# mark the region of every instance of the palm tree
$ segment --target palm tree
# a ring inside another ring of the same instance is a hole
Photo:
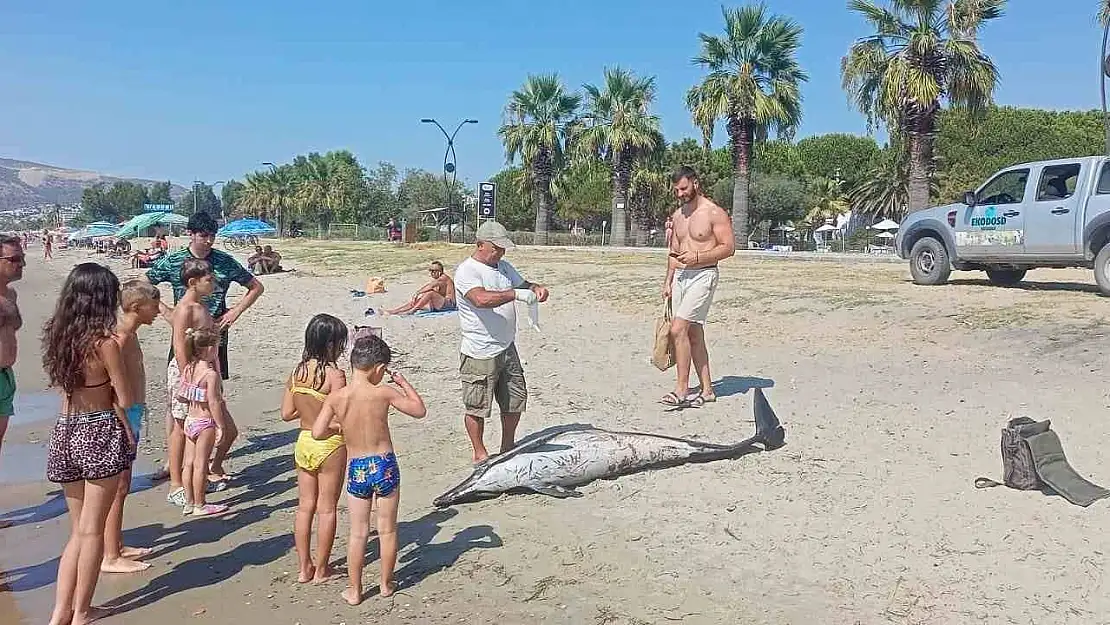
[[[636,245],[647,245],[649,230],[661,228],[676,203],[668,173],[663,169],[661,159],[653,159],[638,163],[632,174],[632,182],[630,190],[630,199],[632,223],[636,226]]]
[[[274,172],[266,171],[248,173],[245,177],[246,183],[240,203],[242,208],[264,218],[270,218],[275,214],[271,210],[277,207],[279,215],[286,208],[287,200],[293,196],[296,190],[292,176],[287,167],[283,166]]]
[[[575,138],[579,158],[599,159],[610,167],[612,182],[612,227],[611,246],[626,246],[629,226],[629,194],[634,162],[639,157],[655,153],[664,145],[659,118],[647,112],[655,96],[655,77],[639,77],[618,67],[604,70],[604,84],[601,88],[591,84],[583,85],[586,96],[585,111],[582,116],[582,130]]]
[[[877,164],[862,176],[857,184],[847,192],[847,198],[856,213],[866,218],[868,224],[880,218],[889,218],[898,222],[906,215],[909,198],[911,159],[907,150],[895,138],[883,153]],[[927,179],[929,194],[939,191],[939,185],[935,179]]]
[[[811,205],[805,219],[807,223],[819,226],[828,220],[833,219],[849,210],[850,205],[839,182],[834,180],[820,179],[815,182],[811,191],[812,197]]]
[[[699,33],[702,51],[693,61],[708,69],[710,73],[687,93],[687,105],[708,146],[711,141],[717,119],[725,120],[730,142],[734,173],[732,222],[738,248],[747,248],[750,177],[754,141],[764,139],[772,129],[780,136],[789,136],[801,120],[801,101],[800,84],[809,79],[795,60],[803,29],[788,18],[768,14],[764,5],[723,10],[726,35],[720,37]]]
[[[891,8],[879,7],[876,0],[850,0],[849,8],[864,16],[876,33],[856,41],[842,60],[841,68],[843,87],[868,119],[869,127],[874,127],[876,120],[883,121],[893,134],[904,136],[909,155],[908,205],[911,211],[926,207],[930,200],[930,182],[933,172],[934,139],[942,98],[954,107],[964,107],[977,114],[991,104],[999,72],[980,47],[977,38],[979,30],[989,21],[1002,15],[1005,0],[890,0]]]
[[[510,164],[518,155],[522,157],[524,168],[529,172],[536,210],[535,231],[535,244],[547,244],[548,229],[552,208],[551,182],[556,173],[564,164],[564,155],[568,137],[581,99],[579,95],[567,92],[556,74],[539,75],[529,75],[522,88],[513,92],[504,112],[505,122],[498,131],[506,150],[507,159]]]

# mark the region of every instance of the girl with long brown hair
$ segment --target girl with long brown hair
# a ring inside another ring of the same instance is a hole
[[[132,404],[132,396],[126,380],[118,343],[113,340],[120,294],[120,283],[109,268],[88,261],[74,267],[63,286],[53,314],[44,324],[42,337],[43,365],[51,387],[58,388],[63,398],[62,409],[51,434],[47,462],[47,479],[62,485],[71,520],[71,532],[59,562],[55,607],[49,625],[82,625],[103,615],[102,609],[90,607],[101,567],[106,519],[120,479],[135,459],[135,438],[120,407]]]

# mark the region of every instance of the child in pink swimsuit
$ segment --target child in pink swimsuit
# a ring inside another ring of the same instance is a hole
[[[187,364],[181,372],[180,384],[176,390],[176,400],[188,404],[188,412],[184,421],[185,445],[182,473],[186,501],[182,515],[208,516],[228,511],[228,506],[220,504],[207,504],[205,498],[208,479],[209,459],[216,441],[217,429],[225,427],[221,381],[218,370],[212,365],[220,338],[214,330],[207,328],[190,328],[185,331],[185,359]]]

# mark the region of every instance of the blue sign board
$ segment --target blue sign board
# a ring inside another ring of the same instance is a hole
[[[173,212],[175,208],[175,204],[151,204],[147,203],[143,205],[143,213],[162,212]]]

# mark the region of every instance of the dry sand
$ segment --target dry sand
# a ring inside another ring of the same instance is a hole
[[[296,494],[290,447],[296,433],[278,419],[280,384],[300,354],[303,326],[318,311],[363,324],[367,306],[395,305],[426,279],[423,263],[437,257],[450,267],[468,252],[460,247],[400,248],[374,244],[290,243],[279,246],[294,273],[265,277],[266,294],[232,331],[230,407],[244,430],[229,467],[240,475],[236,487],[212,498],[235,506],[227,518],[185,521],[165,500],[167,485],[136,482],[126,522],[128,544],[155,546],[152,569],[134,576],[101,576],[96,601],[120,607],[107,623],[313,624],[371,622],[498,623],[1109,623],[1110,597],[1102,576],[1109,550],[1106,500],[1084,509],[1039,493],[972,488],[976,476],[1000,477],[999,429],[1011,415],[1053,419],[1073,467],[1096,483],[1110,484],[1107,418],[1105,300],[1097,295],[1089,271],[1033,271],[1022,288],[992,288],[977,274],[954,273],[952,284],[931,289],[910,284],[905,263],[803,261],[743,256],[727,261],[707,330],[719,402],[695,411],[664,412],[656,400],[673,386],[673,370],[661,374],[648,363],[664,260],[659,254],[520,249],[510,257],[525,275],[551,287],[552,300],[541,309],[542,334],[531,333],[522,319],[518,340],[532,395],[520,434],[572,421],[728,443],[751,435],[751,386],[761,384],[788,432],[785,448],[736,460],[650,472],[587,485],[578,499],[514,496],[437,512],[429,502],[470,473],[457,380],[457,318],[387,318],[384,335],[399,354],[397,365],[428,399],[427,420],[393,419],[402,472],[400,594],[352,608],[339,603],[343,580],[320,586],[298,586],[291,534]],[[0,507],[23,524],[0,531],[0,559],[8,592],[0,592],[0,623],[42,623],[51,604],[52,580],[68,521],[51,484],[4,484]],[[19,286],[26,319],[18,373],[21,394],[43,388],[36,337],[67,269],[85,254],[70,251],[50,263],[32,262]],[[144,333],[152,405],[161,405],[168,327],[160,322]],[[161,458],[161,415],[156,413],[140,456],[148,468]],[[49,435],[49,422],[13,427],[8,442],[39,444]],[[368,275],[386,275],[388,294],[352,299]],[[377,543],[371,540],[366,579],[377,581]],[[345,561],[345,510],[333,558]],[[5,447],[0,476],[16,471]],[[116,262],[121,277],[137,273]]]

